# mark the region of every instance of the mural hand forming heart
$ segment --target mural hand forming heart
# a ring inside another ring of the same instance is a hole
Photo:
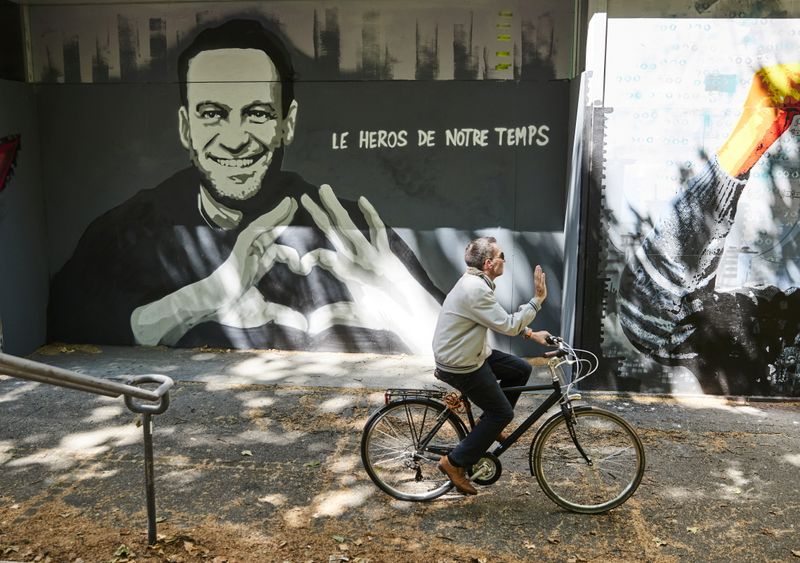
[[[357,227],[330,187],[324,184],[319,191],[322,207],[304,193],[300,202],[335,249],[318,248],[301,255],[295,248],[276,242],[294,217],[299,205],[293,198],[285,198],[275,209],[256,220],[241,232],[229,258],[208,277],[134,311],[130,323],[138,344],[175,344],[192,326],[211,319],[228,326],[247,329],[275,323],[314,335],[339,325],[394,332],[413,353],[429,353],[432,333],[440,305],[417,281],[390,247],[387,229],[374,207],[362,196],[358,205],[370,228],[369,240]],[[326,304],[306,315],[285,305],[268,301],[254,285],[277,263],[285,264],[294,274],[306,276],[316,267],[326,270],[344,284],[354,300]]]
[[[328,184],[323,184],[319,191],[324,210],[307,195],[302,195],[301,202],[336,250],[319,249],[314,252],[319,266],[331,273],[344,283],[354,297],[354,304],[347,304],[346,316],[352,315],[350,322],[342,323],[395,332],[414,353],[429,353],[432,334],[440,308],[435,299],[419,285],[402,262],[391,250],[385,225],[371,203],[363,196],[359,198],[358,205],[371,229],[369,240],[361,233]],[[311,317],[311,330],[315,328],[315,317],[327,317],[317,310]]]
[[[0,192],[4,189],[8,183],[13,173],[16,163],[17,156],[20,149],[20,141],[21,137],[18,133],[0,139]]]
[[[268,241],[256,239],[266,247],[258,253],[261,267],[270,267],[277,262],[285,264],[294,274],[307,275],[316,267],[326,270],[346,285],[354,300],[325,304],[306,316],[285,306],[266,301],[261,293],[251,287],[235,302],[217,311],[214,318],[221,323],[242,328],[252,328],[273,322],[316,335],[336,325],[342,325],[395,332],[412,352],[419,354],[429,353],[432,333],[440,307],[434,298],[419,285],[402,262],[391,250],[386,227],[375,209],[365,197],[359,198],[359,207],[370,227],[369,240],[357,227],[329,185],[323,185],[319,191],[322,207],[306,194],[301,197],[301,203],[333,246],[334,250],[319,248],[300,256],[295,248],[273,242],[276,236],[270,235]]]

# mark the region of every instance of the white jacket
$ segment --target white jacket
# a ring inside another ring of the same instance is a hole
[[[477,370],[492,352],[487,339],[489,330],[512,336],[520,334],[533,319],[541,308],[541,304],[535,298],[519,307],[518,312],[511,314],[507,313],[497,301],[494,294],[494,283],[477,269],[469,268],[456,284],[447,296],[442,306],[433,338],[433,350],[436,367],[444,371],[455,373],[467,373]]]

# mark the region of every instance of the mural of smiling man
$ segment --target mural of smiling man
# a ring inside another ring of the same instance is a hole
[[[49,315],[50,339],[55,340],[126,344],[427,353],[442,296],[409,248],[393,230],[386,227],[372,205],[363,196],[357,203],[338,199],[329,185],[318,189],[294,173],[281,170],[284,149],[293,142],[299,108],[293,94],[293,65],[282,42],[253,20],[233,20],[201,32],[178,58],[182,104],[178,111],[180,141],[189,153],[192,164],[152,189],[145,190],[94,221],[84,233],[73,256],[52,279]]]

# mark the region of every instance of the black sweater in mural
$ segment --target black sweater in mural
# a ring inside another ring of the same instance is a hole
[[[686,366],[694,373],[705,393],[751,395],[794,394],[799,392],[795,366],[787,365],[785,356],[795,354],[793,345],[800,330],[800,292],[795,287],[785,292],[773,286],[746,287],[732,291],[715,291],[716,274],[723,254],[725,240],[734,221],[738,202],[746,180],[729,177],[714,160],[691,181],[687,188],[676,198],[668,212],[636,250],[621,277],[619,295],[619,314],[621,327],[632,344],[662,364]]]
[[[271,209],[287,195],[299,199],[304,193],[319,202],[318,190],[295,173],[281,172],[272,175],[250,207],[254,212],[244,217],[237,229],[227,230],[210,227],[198,210],[199,175],[193,167],[177,173],[153,189],[145,190],[95,220],[83,234],[73,255],[51,281],[48,327],[50,341],[128,345],[135,344],[130,322],[131,314],[136,308],[153,302],[187,285],[209,276],[230,254],[240,232],[263,211]],[[208,346],[242,348],[272,348],[296,350],[337,350],[394,353],[408,351],[400,339],[390,331],[335,325],[313,336],[303,331],[272,323],[255,328],[236,328],[209,321],[194,326],[175,344],[180,347]],[[284,264],[277,262],[256,286],[267,300],[306,314],[327,304],[353,300],[345,284],[324,269],[315,266],[308,275],[295,274]],[[276,242],[296,249],[301,255],[316,248],[334,249],[305,208],[300,205],[292,222]],[[425,290],[441,303],[443,294],[432,282],[411,250],[393,230],[387,229],[391,249]],[[354,222],[369,239],[369,229],[358,206],[352,201],[340,200]]]

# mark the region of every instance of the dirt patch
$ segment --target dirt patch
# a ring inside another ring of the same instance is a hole
[[[94,345],[54,343],[40,347],[35,353],[45,356],[54,356],[62,354],[71,354],[75,353],[92,354],[101,354],[103,350],[99,347]]]
[[[0,509],[0,558],[11,561],[76,562],[110,562],[117,563],[139,561],[238,563],[287,561],[296,562],[344,561],[357,562],[413,561],[462,562],[519,562],[524,560],[510,554],[494,553],[490,557],[460,543],[443,532],[426,533],[418,528],[418,519],[412,518],[408,524],[398,527],[397,522],[365,528],[342,521],[319,521],[289,526],[279,518],[260,524],[246,525],[216,522],[211,517],[188,528],[162,521],[159,525],[158,542],[153,546],[147,545],[146,535],[142,530],[114,525],[112,519],[79,511],[59,500],[47,500],[35,506],[31,503]],[[536,556],[546,555],[540,550]]]

